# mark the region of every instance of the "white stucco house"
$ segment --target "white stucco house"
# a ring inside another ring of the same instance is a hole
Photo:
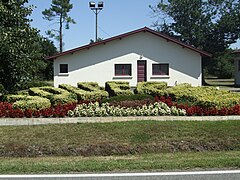
[[[235,72],[235,77],[234,75],[235,79],[235,84],[236,86],[240,86],[240,49],[238,49],[233,52],[235,56],[234,57]]]
[[[76,86],[78,82],[98,82],[100,86],[104,86],[106,81],[128,81],[131,86],[136,86],[137,82],[144,81],[165,81],[170,86],[180,83],[190,83],[194,86],[202,86],[202,56],[211,57],[211,54],[193,47],[166,35],[155,31],[146,27],[140,29],[119,35],[114,37],[66,51],[47,58],[54,61],[54,86],[57,87],[60,83],[69,84]]]

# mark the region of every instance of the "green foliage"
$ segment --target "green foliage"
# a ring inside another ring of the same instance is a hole
[[[51,87],[52,86],[46,86],[44,87],[39,87],[31,88],[29,89],[29,93],[30,95],[44,97],[50,99],[50,100],[53,105],[62,104],[76,103],[77,102],[77,98],[76,94],[71,93],[63,89]]]
[[[33,6],[26,7],[25,4],[29,1],[25,0],[20,0],[18,1],[0,1],[0,62],[0,83],[4,85],[6,91],[11,92],[15,92],[19,90],[28,82],[39,78],[48,65],[44,60],[45,52],[42,51],[45,45],[48,40],[41,37],[38,30],[30,26],[31,20],[27,18],[30,16],[32,12]]]
[[[108,97],[108,93],[105,91],[100,87],[99,87],[97,83],[89,83],[85,82],[87,83],[78,83],[78,85],[82,88],[78,88],[70,85],[64,84],[60,84],[59,87],[77,95],[78,101],[86,100],[91,101],[95,101],[103,99]]]
[[[28,109],[34,110],[38,110],[45,109],[51,107],[51,103],[49,99],[40,97],[39,96],[35,96],[17,95],[8,95],[4,97],[7,102],[13,103],[13,108],[17,108],[25,110]]]
[[[136,93],[141,94],[148,94],[154,96],[161,96],[166,94],[167,84],[166,82],[140,82],[137,84]]]
[[[85,104],[84,103],[77,106],[73,111],[69,110],[68,115],[71,117],[91,117],[98,116],[96,117],[113,116],[148,116],[169,115],[186,115],[186,111],[181,109],[179,109],[173,106],[170,109],[165,103],[161,102],[157,102],[153,104],[145,105],[135,108],[131,108],[119,107],[111,106],[107,103],[104,103],[100,106],[98,102],[93,103]]]
[[[123,95],[128,96],[133,94],[133,93],[130,89],[129,82],[117,81],[108,81],[107,83],[106,81],[105,88],[107,92],[108,90],[109,95],[112,96],[116,96]]]
[[[226,71],[230,71],[228,75],[232,73],[231,68],[227,60],[222,58],[222,53],[240,38],[240,20],[239,16],[240,12],[240,0],[234,0],[209,1],[199,0],[167,0],[165,1],[160,1],[157,6],[150,6],[153,12],[154,17],[159,17],[157,21],[154,25],[156,29],[162,32],[166,33],[187,43],[212,53],[217,60],[221,59],[219,63],[215,61],[210,61],[206,59],[204,62],[204,69],[207,69],[209,73],[215,73],[215,72],[210,69],[212,68],[222,69],[227,63],[227,69],[223,71],[223,75],[218,69],[215,74],[221,76],[226,76]]]
[[[129,100],[127,101],[141,100],[145,100],[147,99],[154,100],[154,97],[150,95],[144,94],[133,94],[135,95],[124,96],[124,95],[109,97],[111,98],[105,99],[101,102],[104,103],[109,102],[117,102],[124,101]]]
[[[210,108],[214,107],[215,108],[220,109],[224,107],[232,107],[235,105],[239,104],[240,99],[240,95],[238,93],[234,93],[224,90],[218,90],[217,88],[213,87],[189,87],[189,85],[185,86],[181,85],[179,86],[172,87],[167,89],[168,94],[173,98],[173,100],[178,102],[179,103],[186,103],[194,105],[197,105],[206,108]]]
[[[54,21],[59,24],[59,29],[57,30],[55,29],[47,31],[47,34],[51,37],[53,37],[60,42],[59,43],[60,52],[62,52],[63,48],[63,44],[62,40],[63,34],[63,25],[65,25],[65,29],[69,29],[69,25],[70,23],[74,24],[76,23],[69,15],[70,10],[73,8],[73,4],[70,3],[70,0],[52,0],[52,3],[50,8],[49,9],[45,9],[42,13],[45,19],[49,21]]]
[[[3,85],[1,83],[0,85],[0,96],[5,93],[5,89]]]

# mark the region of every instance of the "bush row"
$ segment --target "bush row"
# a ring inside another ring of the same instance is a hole
[[[124,96],[128,96],[133,94],[133,93],[130,89],[130,87],[129,82],[117,81],[108,81],[107,83],[106,81],[105,87],[106,91],[108,91],[110,96],[120,96],[120,95]]]
[[[159,96],[166,95],[167,83],[165,82],[139,82],[137,85],[136,89],[136,93],[141,94],[146,94],[154,96]]]
[[[224,107],[227,108],[232,107],[240,103],[240,95],[237,93],[230,92],[225,90],[218,90],[217,88],[213,87],[192,87],[188,85],[187,87],[182,85],[177,85],[179,86],[172,87],[167,89],[168,94],[167,95],[171,96],[173,100],[179,103],[187,103],[193,105],[199,106],[203,108],[215,108],[220,109]]]
[[[71,109],[68,113],[68,117],[96,117],[117,116],[149,116],[170,115],[182,115],[180,116],[186,115],[186,111],[182,109],[177,108],[173,106],[171,108],[167,106],[168,105],[162,102],[155,102],[157,103],[147,105],[139,106],[135,108],[130,108],[110,106],[109,103],[104,103],[100,105],[98,102],[94,102],[96,103],[92,103],[86,104],[84,103],[77,106],[73,111]]]
[[[219,109],[220,108],[213,107],[209,108],[205,108],[200,106],[195,105],[183,104],[179,104],[175,102],[173,102],[171,96],[167,97],[161,96],[163,97],[155,97],[155,101],[158,102],[162,102],[166,103],[169,107],[172,107],[173,106],[178,108],[185,109],[187,117],[188,116],[213,116],[218,115],[222,116],[229,115],[240,115],[240,105],[235,105],[231,107],[223,107]]]
[[[4,97],[4,100],[8,102],[13,103],[13,108],[16,109],[21,109],[25,110],[27,109],[38,110],[45,109],[51,107],[51,103],[49,99],[40,97],[39,96],[35,96],[19,95],[8,95]]]
[[[45,87],[40,87],[30,88],[29,90],[29,94],[33,96],[38,96],[46,98],[50,100],[52,104],[52,105],[63,104],[67,104],[76,103],[77,101],[77,95],[73,93],[71,93],[65,90],[60,88],[56,88],[49,86],[43,86]]]

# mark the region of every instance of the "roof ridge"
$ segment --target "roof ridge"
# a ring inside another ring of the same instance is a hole
[[[212,55],[209,53],[202,50],[196,48],[177,39],[163,33],[153,30],[148,27],[145,26],[145,27],[135,30],[118,35],[105,39],[101,41],[96,42],[71,49],[55,55],[47,57],[44,59],[50,60],[55,59],[61,56],[74,53],[74,52],[79,51],[84,49],[88,49],[95,46],[102,44],[105,44],[112,41],[117,39],[121,39],[128,36],[139,33],[140,32],[148,32],[158,36],[172,42],[187,48],[196,52],[197,52],[203,56],[211,57]]]

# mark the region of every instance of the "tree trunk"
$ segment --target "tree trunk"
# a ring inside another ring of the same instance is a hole
[[[62,37],[62,23],[63,25],[62,16],[62,12],[60,16],[60,21],[59,34],[59,46],[60,54],[63,50],[63,43],[62,40],[63,42]]]

